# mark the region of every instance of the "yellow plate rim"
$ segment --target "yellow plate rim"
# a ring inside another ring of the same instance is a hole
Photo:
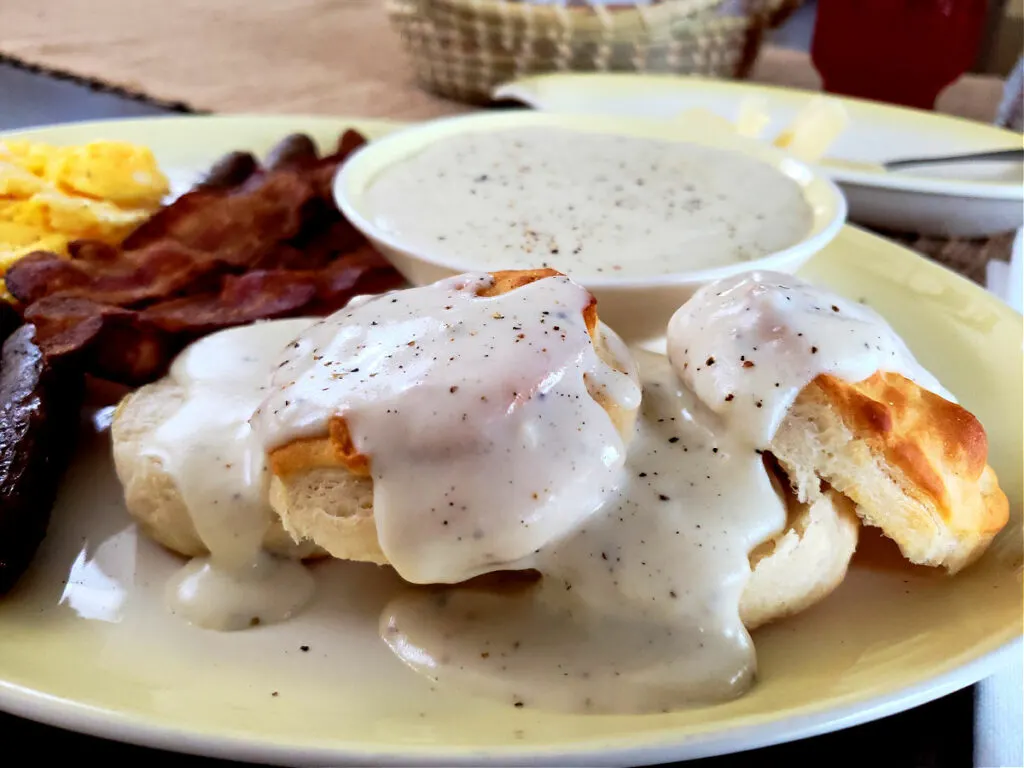
[[[421,745],[413,750],[383,750],[376,744],[311,742],[300,745],[284,741],[262,742],[221,729],[182,729],[162,724],[158,718],[106,709],[51,695],[0,679],[0,708],[53,725],[124,741],[204,755],[242,759],[326,762],[371,760],[384,764],[482,765],[486,763],[542,765],[554,760],[568,764],[617,764],[628,758],[632,762],[678,759],[678,749],[691,741],[700,741],[686,752],[692,758],[734,750],[749,749],[846,727],[907,709],[972,684],[994,670],[1009,654],[1020,653],[1022,627],[1008,627],[935,666],[914,681],[897,689],[859,698],[855,692],[837,700],[830,708],[817,711],[812,703],[790,711],[784,735],[779,735],[778,720],[770,714],[746,717],[743,726],[693,737],[681,736],[669,729],[610,738],[591,738],[557,748],[500,746],[479,750]],[[145,126],[158,122],[220,121],[226,125],[258,122],[268,129],[288,123],[296,129],[327,128],[380,126],[382,130],[399,125],[391,121],[357,120],[342,118],[287,116],[235,116],[225,117],[188,116],[86,122],[43,129],[47,141],[112,124]],[[895,266],[911,266],[983,306],[1004,321],[1022,324],[1021,316],[980,287],[904,248],[853,227],[846,227],[844,237],[867,238],[885,246]],[[0,139],[38,134],[39,128],[0,134]]]

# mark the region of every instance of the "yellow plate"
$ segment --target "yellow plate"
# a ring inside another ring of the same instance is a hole
[[[229,635],[195,630],[164,613],[160,586],[179,561],[140,537],[123,509],[104,434],[88,437],[62,489],[47,542],[18,590],[0,601],[0,707],[23,716],[120,740],[235,759],[300,764],[379,763],[424,764],[596,764],[660,762],[744,749],[831,730],[899,711],[975,682],[991,672],[1005,652],[1018,652],[1022,626],[1022,318],[979,288],[885,240],[848,228],[804,269],[805,277],[875,306],[989,430],[993,463],[1011,500],[1011,522],[979,564],[957,577],[855,568],[837,592],[810,612],[755,634],[762,677],[749,695],[723,706],[652,716],[574,716],[510,707],[429,685],[394,659],[377,635],[378,613],[397,582],[387,572],[354,564],[326,564],[315,605],[293,622]],[[116,137],[150,144],[164,166],[186,177],[230,148],[264,149],[285,133],[302,130],[330,142],[347,122],[335,119],[231,117],[121,121],[36,130],[29,135],[57,143]],[[356,121],[357,126],[381,133],[388,125]]]

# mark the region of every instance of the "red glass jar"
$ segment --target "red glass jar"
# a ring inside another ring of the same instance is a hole
[[[968,70],[975,60],[987,13],[988,0],[819,0],[811,51],[814,64],[822,78],[824,89],[829,92],[926,109],[933,108],[939,92]]]

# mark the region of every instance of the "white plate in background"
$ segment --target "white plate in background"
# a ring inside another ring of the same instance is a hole
[[[838,167],[823,162],[820,167],[847,193],[851,221],[876,228],[944,236],[983,237],[1014,230],[1024,225],[1024,188],[1021,163],[986,163],[948,165],[886,173]],[[512,99],[544,111],[660,118],[673,118],[686,109],[701,107],[734,121],[745,101],[756,98],[772,115],[763,135],[773,138],[818,93],[749,83],[706,79],[690,76],[583,73],[534,76],[499,86],[494,93],[495,99]],[[842,160],[875,164],[899,158],[954,154],[1023,147],[1021,134],[971,120],[856,99],[836,97],[844,104],[850,119],[846,128],[829,149],[826,155]]]

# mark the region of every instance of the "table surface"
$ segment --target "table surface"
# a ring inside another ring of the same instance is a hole
[[[937,768],[989,767],[990,763],[976,763],[975,737],[976,705],[987,697],[974,686],[913,710],[872,723],[805,740],[740,754],[694,761],[686,765],[720,768],[743,765],[751,767],[831,762],[836,755],[843,755],[862,765],[878,762],[881,744],[885,744],[885,765]],[[166,114],[165,108],[90,89],[77,83],[48,76],[0,63],[0,131],[29,126],[78,120],[132,117]],[[117,763],[130,761],[153,768],[172,765],[187,768],[210,768],[242,764],[140,748],[67,732],[0,713],[0,737],[8,754],[21,749],[23,754],[30,752],[37,758],[74,756],[77,763],[91,758]],[[793,20],[798,32],[807,18]]]

